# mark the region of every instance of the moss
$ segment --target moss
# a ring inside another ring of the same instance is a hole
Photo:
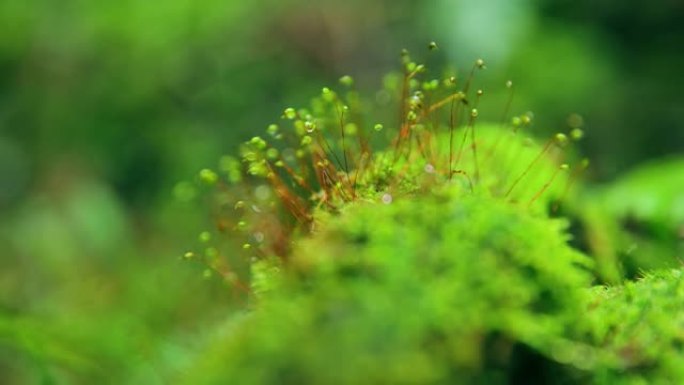
[[[588,310],[584,314],[588,319],[589,330],[588,339],[604,351],[604,359],[593,369],[594,383],[599,385],[646,384],[677,384],[684,383],[684,297],[684,272],[680,269],[654,271],[636,282],[629,282],[622,286],[594,288]]]
[[[259,306],[224,337],[215,342],[188,377],[187,383],[222,383],[230,380],[238,383],[347,384],[370,383],[476,383],[503,384],[524,375],[534,356],[552,373],[564,365],[554,362],[552,351],[580,348],[564,338],[574,326],[572,317],[581,312],[585,287],[589,286],[590,276],[586,269],[591,260],[566,246],[563,221],[530,215],[527,211],[483,194],[470,194],[451,187],[409,199],[396,200],[390,205],[360,203],[348,206],[340,215],[321,218],[316,234],[297,243],[289,267],[277,277],[279,288],[260,298]]]
[[[283,127],[271,123],[264,137],[254,137],[241,147],[242,164],[230,157],[220,163],[221,177],[199,178],[220,189],[213,198],[219,232],[232,228],[242,252],[220,253],[213,236],[200,236],[204,247],[217,251],[196,259],[234,288],[246,292],[249,305],[212,339],[176,382],[192,384],[275,384],[435,383],[456,384],[601,384],[684,383],[684,370],[679,369],[682,347],[680,270],[654,274],[641,281],[610,288],[590,288],[596,281],[618,283],[624,277],[614,239],[621,234],[619,226],[598,200],[584,205],[572,187],[587,166],[587,161],[573,163],[567,142],[583,137],[577,123],[568,134],[558,133],[545,141],[530,140],[522,130],[532,123],[532,114],[527,112],[497,126],[479,121],[478,103],[485,92],[470,89],[474,74],[485,68],[483,60],[476,61],[468,78],[418,79],[429,72],[402,52],[402,73],[388,77],[377,99],[396,99],[400,120],[395,127],[354,90],[353,78],[342,77],[342,93],[325,87],[309,108],[285,108]],[[575,213],[591,234],[573,242],[565,219],[551,217],[563,200],[563,213]],[[593,259],[570,246],[582,240],[594,254]]]

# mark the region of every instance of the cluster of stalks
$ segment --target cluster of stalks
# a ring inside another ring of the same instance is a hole
[[[242,145],[239,159],[228,156],[221,159],[219,173],[206,169],[200,172],[200,181],[216,186],[214,219],[216,231],[242,234],[244,257],[259,259],[277,257],[286,262],[295,235],[316,232],[316,214],[323,211],[334,215],[351,202],[373,200],[387,205],[403,194],[415,193],[414,178],[417,168],[433,184],[459,183],[472,192],[481,186],[483,164],[494,161],[497,154],[508,149],[507,141],[517,139],[520,129],[531,125],[532,113],[510,117],[515,92],[512,82],[506,82],[507,99],[501,115],[498,132],[492,140],[485,142],[478,137],[478,108],[484,92],[473,87],[476,74],[485,68],[484,60],[478,59],[464,78],[449,76],[438,79],[421,80],[427,72],[426,66],[413,61],[406,50],[401,53],[402,69],[397,82],[378,93],[376,99],[387,105],[395,99],[397,115],[385,123],[367,122],[367,103],[362,102],[350,76],[341,77],[342,94],[324,87],[320,96],[314,99],[310,109],[286,108],[282,115],[283,125],[270,124],[264,136],[256,136]],[[521,202],[515,196],[516,189],[542,160],[553,152],[561,151],[569,140],[567,134],[559,133],[549,138],[536,155],[520,170],[511,170],[498,186],[487,186],[492,194],[513,202],[530,205],[540,199],[559,174],[571,168],[562,162],[532,196]],[[206,275],[217,274],[236,288],[249,292],[249,286],[240,280],[235,258],[223,257],[215,247],[208,247],[201,253],[187,252],[185,258],[199,261],[207,267]],[[587,164],[584,160],[566,178],[564,195]],[[568,134],[573,140],[582,137],[582,131],[577,126]],[[203,243],[209,243],[213,231],[204,233],[199,237]],[[436,44],[430,43],[429,50],[437,49]]]

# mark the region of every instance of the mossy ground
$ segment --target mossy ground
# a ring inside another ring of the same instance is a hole
[[[375,133],[363,130],[363,102],[353,89],[342,96],[325,87],[310,109],[285,109],[283,119],[292,122],[292,130],[270,125],[267,140],[256,136],[242,147],[242,163],[231,157],[222,161],[220,174],[204,169],[198,178],[205,184],[221,186],[215,199],[219,232],[232,227],[244,242],[242,256],[228,257],[212,244],[210,232],[199,235],[205,252],[185,254],[187,259],[199,260],[233,288],[247,293],[245,313],[232,317],[226,331],[212,340],[178,380],[183,383],[300,384],[423,383],[476,384],[599,384],[682,383],[684,375],[679,365],[682,330],[678,309],[684,293],[680,288],[680,270],[652,274],[643,281],[621,285],[623,270],[616,254],[591,246],[607,244],[589,238],[582,252],[574,248],[568,220],[557,217],[560,211],[591,228],[610,219],[588,215],[573,187],[587,163],[574,161],[567,147],[568,139],[583,136],[579,128],[538,143],[518,131],[531,120],[531,113],[512,118],[512,125],[479,123],[477,105],[483,91],[468,91],[475,71],[485,67],[479,60],[459,90],[454,78],[421,82],[415,79],[425,69],[403,54],[403,83],[389,87],[399,94],[400,125],[391,131],[375,123]],[[594,286],[601,282],[613,283],[612,288]],[[659,314],[660,308],[672,313],[672,318]],[[349,78],[341,79],[346,88],[354,82]]]
[[[523,349],[550,357],[551,351],[580,348],[564,338],[574,326],[570,319],[581,310],[582,288],[590,283],[590,259],[566,246],[563,221],[531,216],[524,210],[493,198],[448,187],[430,194],[396,200],[390,205],[361,202],[350,206],[337,216],[328,216],[321,220],[316,234],[297,243],[287,267],[270,280],[271,287],[262,292],[256,310],[239,321],[233,331],[213,345],[202,362],[211,367],[223,362],[218,372],[198,367],[188,378],[197,379],[199,374],[207,372],[207,383],[220,383],[219,379],[238,378],[240,383],[316,383],[343,384],[368,383],[504,383],[524,370],[514,352]],[[273,267],[263,263],[261,270]]]

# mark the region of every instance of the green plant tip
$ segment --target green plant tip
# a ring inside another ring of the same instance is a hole
[[[382,124],[379,123],[374,125],[374,130],[380,132],[378,131],[382,131],[384,127]]]
[[[297,117],[297,114],[294,108],[286,108],[283,115],[286,119],[293,120]]]
[[[336,97],[335,93],[331,91],[328,87],[324,87],[322,90],[322,96],[323,100],[329,103],[334,101]]]
[[[190,252],[186,252],[183,256],[183,258],[187,260],[191,259],[195,257],[195,255],[194,253],[189,251]]]
[[[213,171],[209,169],[202,169],[199,173],[199,175],[200,181],[208,185],[212,185],[216,183],[218,180],[218,175]]]
[[[255,147],[260,150],[264,150],[267,146],[267,142],[260,137],[259,136],[255,136],[250,140],[250,144],[251,144]]]
[[[266,155],[268,158],[273,160],[278,158],[279,154],[279,151],[275,148],[270,148],[266,151]]]
[[[572,139],[577,141],[578,140],[582,139],[584,135],[584,131],[582,129],[578,128],[575,128],[571,130],[570,135]]]
[[[423,89],[426,91],[431,91],[436,90],[439,86],[439,80],[435,79],[432,80],[427,82],[424,82],[423,85]]]
[[[432,41],[428,44],[428,49],[432,51],[438,49],[438,46],[436,42]]]
[[[198,238],[200,242],[205,243],[209,242],[211,239],[211,233],[207,231],[204,231],[199,234]]]
[[[311,133],[316,129],[316,125],[314,122],[310,121],[306,121],[304,124],[304,125],[306,132]]]
[[[268,134],[269,134],[272,136],[276,136],[278,133],[279,129],[278,125],[274,124],[270,124],[267,129]]]
[[[563,145],[567,143],[568,139],[566,135],[561,133],[559,133],[554,136],[555,140],[559,145]]]
[[[352,77],[348,75],[344,75],[346,76],[342,76],[339,80],[340,84],[347,87],[352,87],[354,83],[354,81]]]
[[[306,135],[302,137],[301,142],[301,146],[307,146],[311,144],[312,143],[312,139],[311,136],[307,135]]]

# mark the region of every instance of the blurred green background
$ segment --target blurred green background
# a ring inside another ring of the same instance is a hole
[[[491,96],[490,116],[500,117],[506,79],[516,83],[515,112],[534,111],[537,134],[566,130],[569,113],[582,115],[587,135],[582,148],[593,164],[589,178],[597,183],[610,181],[642,161],[684,153],[684,3],[677,0],[627,2],[615,0],[538,0],[332,1],[268,0],[248,1],[191,0],[95,2],[91,1],[7,0],[0,2],[0,342],[0,384],[161,383],[190,360],[198,340],[209,338],[234,304],[232,294],[219,283],[202,279],[201,269],[178,260],[206,221],[202,207],[174,202],[172,191],[176,181],[191,178],[201,167],[213,167],[222,153],[234,153],[239,143],[277,119],[285,106],[304,104],[324,86],[333,84],[342,74],[354,75],[361,90],[378,88],[382,74],[396,68],[399,49],[406,47],[419,59],[426,56],[428,41],[437,41],[441,49],[430,60],[433,68],[452,63],[464,69],[481,56],[489,67],[478,81]]]

